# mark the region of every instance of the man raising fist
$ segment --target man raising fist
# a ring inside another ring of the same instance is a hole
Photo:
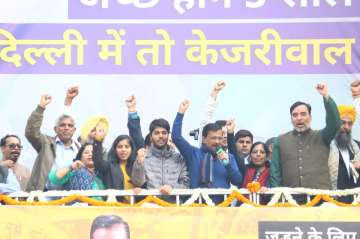
[[[293,125],[294,129],[289,132],[279,136],[274,143],[271,164],[271,173],[270,183],[272,187],[277,187],[281,186],[288,187],[302,187],[318,189],[330,189],[330,183],[328,167],[329,147],[331,142],[341,126],[341,122],[336,104],[328,94],[328,88],[326,84],[317,84],[316,89],[323,99],[326,113],[326,127],[320,130],[311,130],[311,123],[312,118],[310,105],[299,101],[294,103],[290,108],[291,121]]]

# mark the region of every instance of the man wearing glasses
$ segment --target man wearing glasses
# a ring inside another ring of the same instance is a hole
[[[19,137],[15,135],[6,135],[0,140],[0,144],[2,155],[3,153],[3,158],[0,162],[0,193],[10,193],[18,191],[25,190],[25,188],[30,176],[30,171],[24,166],[18,163],[18,159],[21,153],[22,146]]]

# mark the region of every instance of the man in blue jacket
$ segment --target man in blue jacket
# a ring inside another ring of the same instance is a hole
[[[240,187],[242,180],[242,176],[237,166],[234,158],[231,154],[227,154],[221,147],[221,142],[223,135],[221,127],[215,123],[209,123],[203,128],[202,135],[202,144],[201,148],[190,145],[182,135],[182,123],[184,115],[190,104],[188,100],[184,100],[181,104],[173,125],[172,139],[178,149],[185,159],[190,173],[191,183],[191,188],[230,188],[230,183]],[[212,200],[219,202],[218,198]]]

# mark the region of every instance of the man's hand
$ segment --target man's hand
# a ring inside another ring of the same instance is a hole
[[[64,104],[67,106],[70,106],[71,105],[73,100],[79,93],[79,87],[77,86],[72,86],[67,89],[66,96]]]
[[[41,94],[41,98],[40,101],[39,106],[45,109],[48,104],[51,103],[52,99],[52,97],[51,96],[47,94],[43,94],[42,96]]]
[[[175,150],[176,148],[176,146],[173,142],[170,136],[167,143],[167,144],[170,148]]]
[[[231,119],[226,122],[227,133],[234,133],[236,125],[235,120],[236,119]]]
[[[9,168],[13,168],[15,166],[15,162],[11,160],[1,160],[0,162],[0,166],[3,166]]]
[[[222,81],[219,81],[215,84],[213,89],[211,93],[211,97],[215,100],[217,99],[218,93],[222,90],[223,90],[226,85],[225,81],[221,80]]]
[[[190,101],[188,100],[183,100],[180,104],[178,112],[184,114],[186,112],[190,105]]]
[[[137,195],[141,193],[143,189],[139,187],[137,187],[133,188],[134,195],[135,194]]]
[[[168,195],[171,193],[172,189],[172,187],[168,185],[163,185],[165,186],[162,186],[159,190],[161,194]]]
[[[354,80],[351,84],[351,90],[352,96],[355,100],[355,98],[359,98],[360,96],[360,80]]]
[[[146,152],[145,148],[140,148],[137,152],[137,162],[142,165],[144,163],[145,159]]]
[[[129,96],[126,100],[125,100],[127,108],[128,108],[128,112],[136,112],[136,99],[134,95]]]
[[[355,169],[360,169],[360,161],[356,161],[358,160],[354,161],[351,161],[351,162],[353,165]]]
[[[328,98],[329,94],[328,96],[328,88],[326,84],[322,83],[316,85],[316,89],[320,95],[326,98]]]

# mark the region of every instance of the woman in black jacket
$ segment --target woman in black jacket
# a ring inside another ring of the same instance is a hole
[[[126,135],[119,135],[114,141],[107,155],[104,156],[102,142],[98,141],[94,141],[93,155],[93,159],[95,168],[99,171],[99,175],[105,185],[107,189],[115,189],[120,190],[133,189],[134,187],[131,182],[130,176],[131,174],[133,164],[136,159],[136,148],[134,143],[130,136]]]

